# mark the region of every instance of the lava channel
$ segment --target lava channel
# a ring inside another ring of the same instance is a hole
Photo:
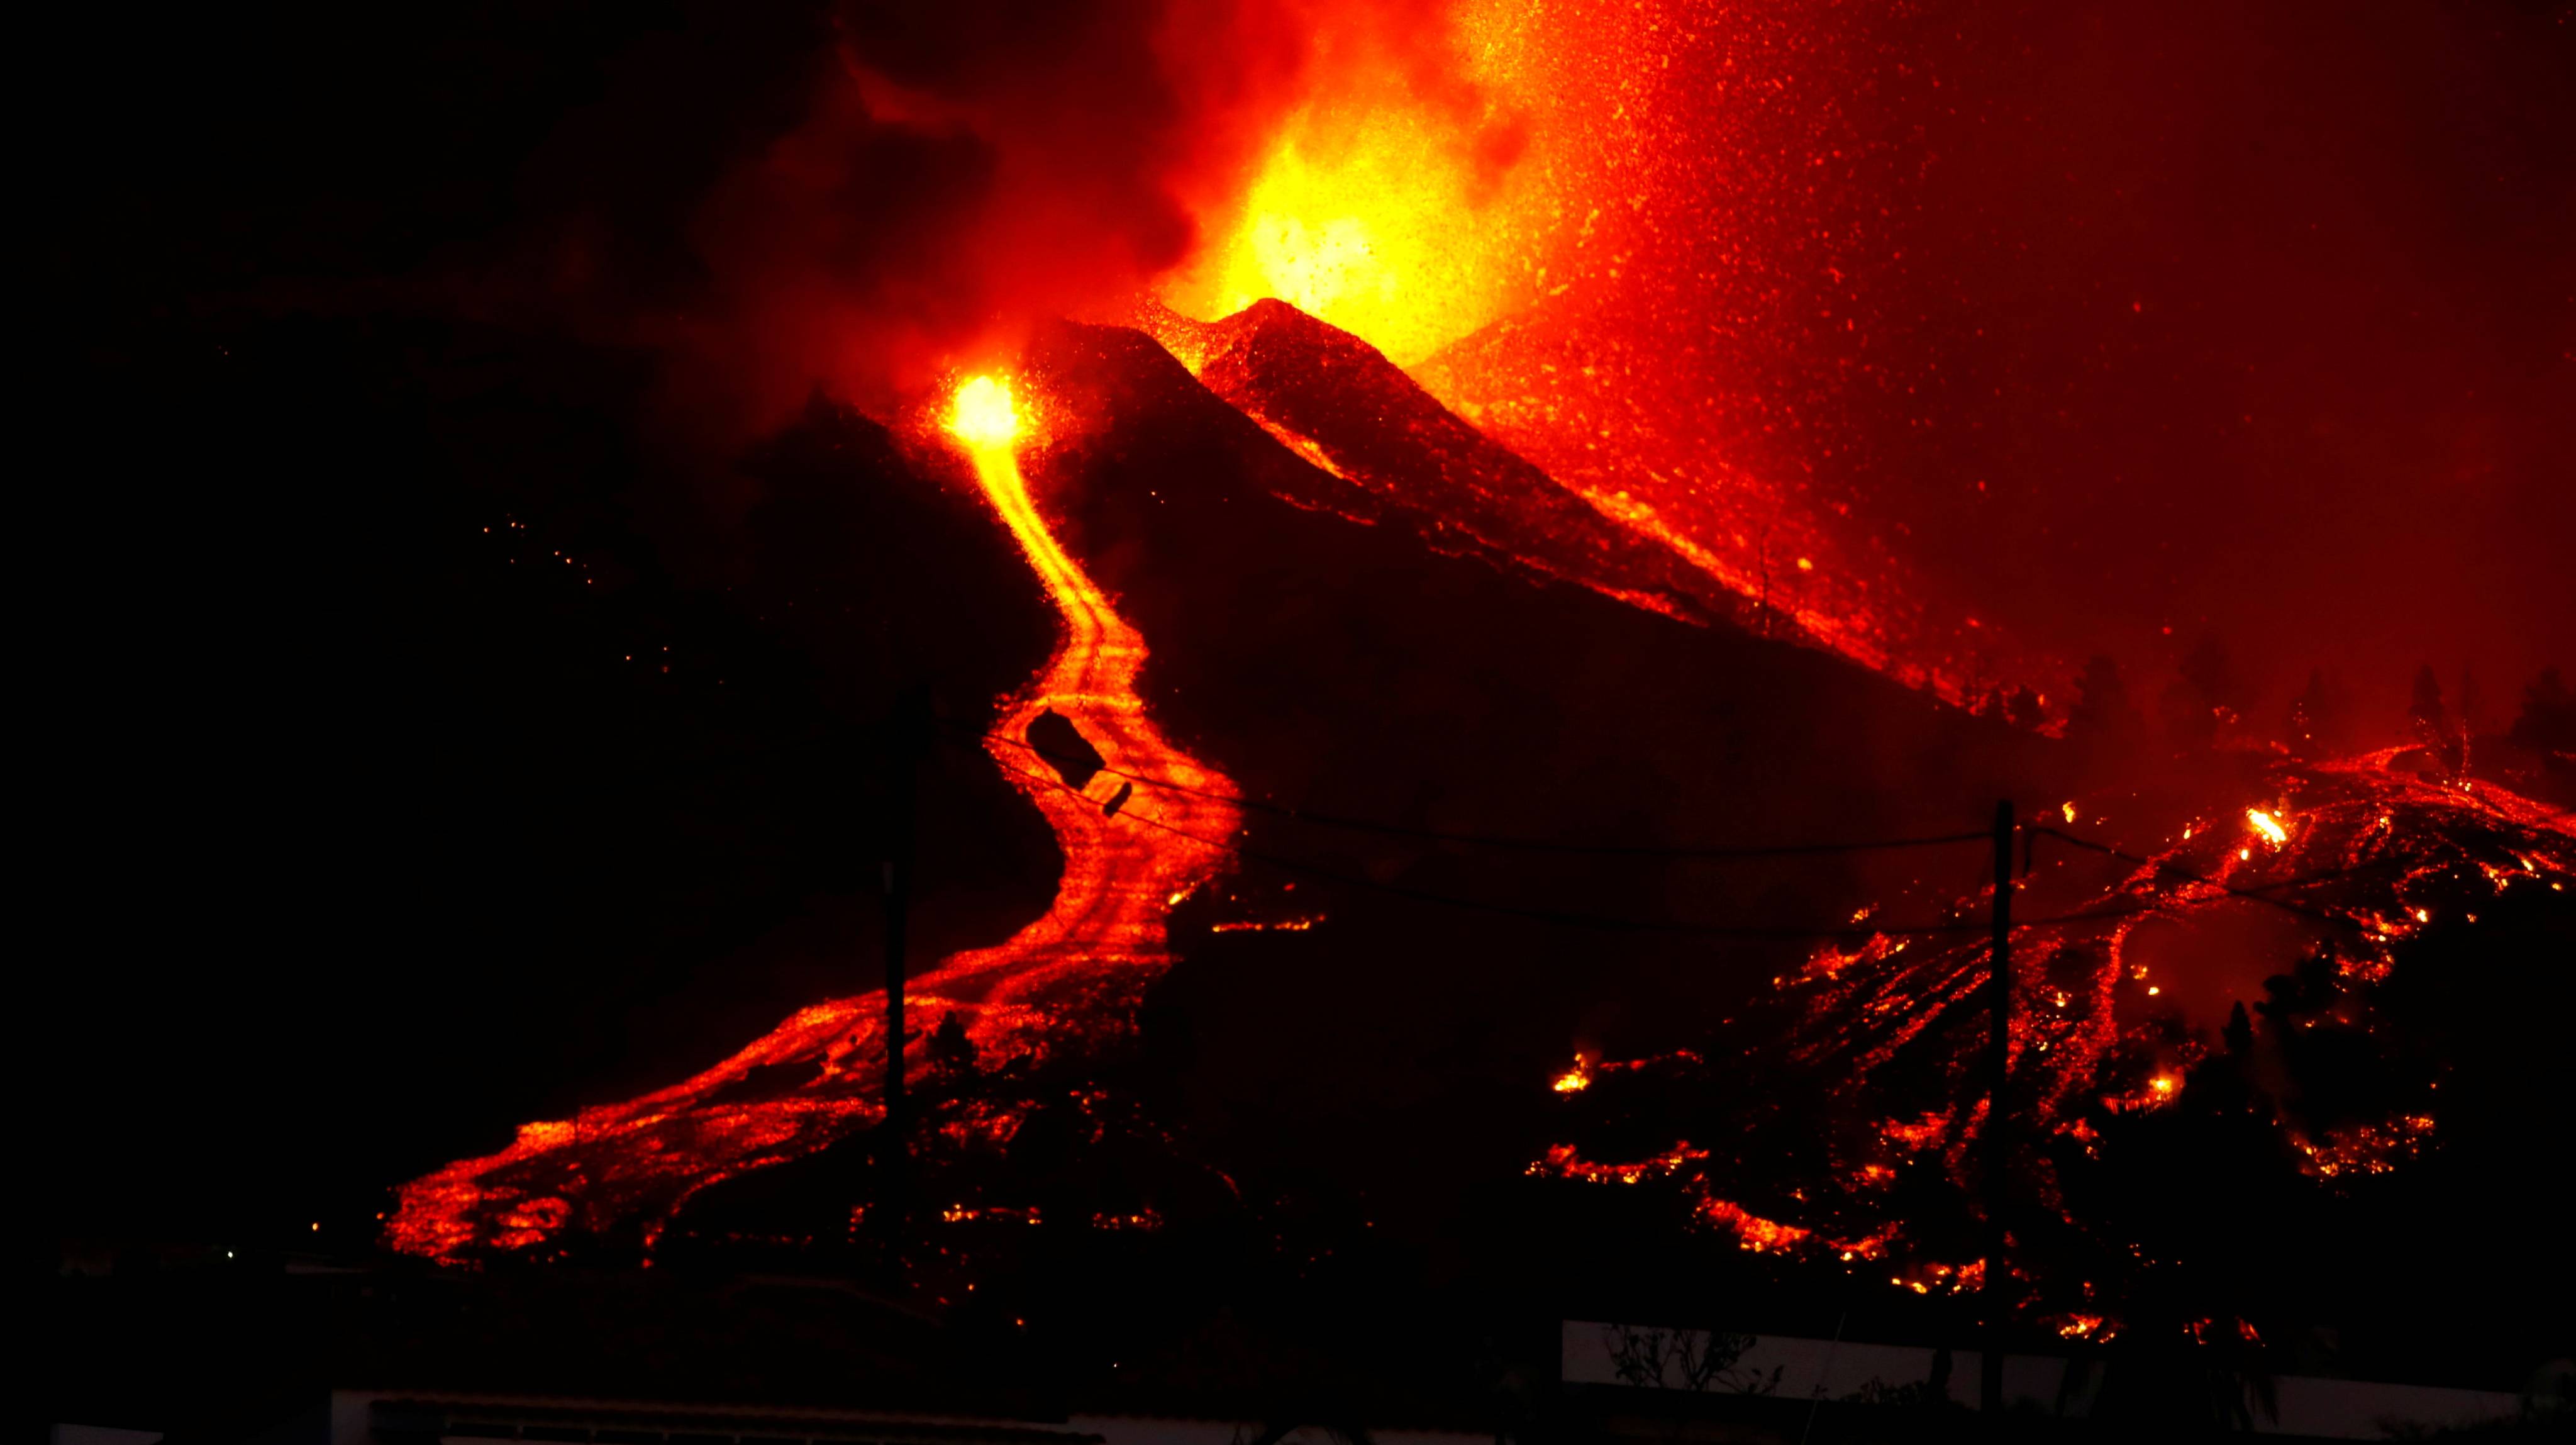
[[[1010,779],[1047,817],[1066,863],[1051,909],[1000,945],[954,954],[907,985],[908,1017],[933,1022],[954,1012],[984,1059],[1028,1058],[1123,1027],[1143,984],[1168,965],[1168,910],[1222,868],[1240,819],[1233,782],[1170,743],[1148,717],[1136,685],[1149,648],[1054,537],[1031,497],[1016,456],[1028,424],[1006,380],[979,376],[960,386],[945,424],[1063,617],[1057,645],[1037,677],[1000,704],[1001,730],[985,744]],[[647,1249],[691,1194],[730,1176],[809,1154],[873,1125],[881,1116],[884,998],[881,990],[811,1005],[718,1065],[676,1085],[622,1103],[583,1110],[573,1119],[527,1123],[500,1153],[458,1161],[401,1187],[386,1241],[396,1250],[448,1260],[563,1243],[569,1234],[610,1235],[633,1229]],[[1034,747],[1015,742],[1050,710],[1074,724],[1106,765],[1079,785],[1051,770]],[[926,1067],[916,1049],[907,1076]]]

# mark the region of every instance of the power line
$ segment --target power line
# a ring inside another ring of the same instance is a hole
[[[1381,882],[1202,836],[1132,812],[1134,821],[1202,846],[1332,883],[1463,910],[1592,929],[1758,940],[1817,940],[1885,936],[1939,936],[1979,932],[1984,924],[1961,922],[1907,926],[1789,927],[1706,925],[1486,902]],[[1592,845],[1424,828],[1303,810],[1126,771],[1103,764],[1096,771],[1133,783],[1302,822],[1415,839],[1462,843],[1508,850],[1602,856],[1705,858],[1793,857],[1942,845],[1990,839],[1988,831],[1856,842],[1736,848],[1700,848],[1647,845]],[[2267,895],[2267,890],[2297,887],[2386,866],[2386,862],[2358,865],[2242,889],[2168,861],[2146,858],[2033,821],[2020,826],[2133,864],[2169,872],[2231,896],[2261,903],[2311,920],[2367,932],[2358,922]],[[2127,908],[2090,908],[2020,922],[2020,928],[2103,922],[2153,912],[2160,905],[2150,902]],[[944,724],[960,734],[1047,757],[1031,743],[957,723]],[[1086,794],[1053,774],[1010,768],[1015,773],[1088,799]]]
[[[1988,927],[1980,921],[1906,926],[1729,926],[1634,918],[1486,902],[1379,881],[1249,849],[1225,840],[1209,838],[1127,810],[1115,815],[1199,845],[1319,880],[1445,907],[1566,926],[1619,932],[1770,941],[1814,941],[1887,936],[1908,937],[1979,933]],[[2134,908],[2093,910],[2029,920],[2020,926],[2035,927],[2102,921],[2153,910],[2150,904]],[[1047,772],[1010,771],[1092,802],[1081,790]]]
[[[2353,866],[2262,885],[2261,890],[2240,888],[2166,860],[2141,857],[2108,845],[2079,837],[2045,824],[2033,822],[2022,825],[2036,832],[2140,866],[2171,872],[2234,897],[2261,903],[2316,921],[2366,932],[2370,931],[2359,922],[2268,896],[2265,890],[2295,887],[2346,876],[2388,865],[2386,861]]]
[[[1505,850],[1603,856],[1721,859],[1783,857],[1916,848],[1987,840],[1986,832],[1967,832],[1919,837],[1808,844],[1741,847],[1579,843],[1418,827],[1305,810],[1128,772],[1103,764],[1098,771],[1144,786],[1172,791],[1295,821],[1428,841],[1453,842]],[[1002,735],[983,732],[962,724],[949,725],[977,738],[1045,756],[1035,745]]]

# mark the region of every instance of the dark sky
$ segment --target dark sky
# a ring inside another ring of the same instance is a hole
[[[2373,707],[2393,713],[2415,663],[2478,671],[2492,704],[2540,668],[2576,657],[2576,598],[2565,563],[2576,525],[2576,58],[2569,7],[2499,4],[2185,4],[1973,9],[1933,64],[1950,98],[1929,121],[1910,231],[1923,259],[1888,287],[1886,310],[1933,317],[1920,344],[1945,365],[1942,427],[1887,445],[1855,485],[1902,495],[1936,551],[1975,565],[1959,584],[2035,634],[2138,656],[2170,625],[2165,665],[2211,631],[2278,702],[2314,665],[2339,669]],[[1972,508],[1965,490],[1982,477],[1995,485]]]
[[[1628,105],[1638,154],[1600,165],[1609,219],[1573,297],[1539,305],[1539,332],[1578,338],[1545,383],[1566,402],[1556,453],[1633,452],[1668,474],[1724,469],[1761,492],[1796,489],[1849,556],[1895,555],[1934,620],[1981,616],[2070,667],[2095,651],[2118,656],[2151,692],[2207,633],[2263,688],[2267,725],[2313,666],[2341,671],[2372,723],[2394,725],[2416,665],[2434,663],[2450,690],[2474,667],[2492,706],[2541,667],[2576,654],[2576,598],[2563,564],[2576,507],[2576,29],[2568,8],[2489,1],[2362,6],[2283,0],[2064,6],[1996,3],[1763,7],[1709,12],[1654,34]],[[1672,434],[1667,445],[1609,440],[1629,427]]]

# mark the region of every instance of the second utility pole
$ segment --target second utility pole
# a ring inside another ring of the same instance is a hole
[[[898,1256],[908,1202],[908,1123],[905,1106],[906,968],[908,909],[916,819],[916,771],[919,754],[928,740],[929,708],[927,695],[908,695],[898,700],[888,721],[887,757],[888,765],[887,836],[882,876],[884,894],[883,931],[885,1068],[881,1098],[883,1113],[879,1159],[879,1201],[889,1261]]]
[[[1990,964],[1990,1034],[1988,1058],[1989,1110],[1985,1123],[1982,1178],[1988,1237],[1981,1286],[1985,1336],[1980,1358],[1981,1408],[1998,1415],[2003,1409],[2006,1220],[2004,1214],[2009,1147],[2007,1137],[2010,1032],[2013,996],[2010,951],[2013,835],[2016,815],[2009,799],[1997,801],[1993,824],[1993,892]]]

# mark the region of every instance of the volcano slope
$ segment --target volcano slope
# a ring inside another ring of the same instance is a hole
[[[2002,793],[2043,794],[2059,785],[2054,744],[1971,717],[1827,653],[1671,616],[1610,595],[1661,563],[1608,531],[1579,540],[1624,571],[1611,588],[1552,579],[1589,565],[1552,526],[1588,516],[1525,463],[1476,472],[1420,447],[1420,465],[1452,469],[1423,485],[1461,546],[1424,545],[1426,503],[1324,473],[1191,377],[1163,347],[1133,330],[1062,326],[1041,336],[1026,361],[1030,384],[1078,420],[1028,463],[1042,507],[1153,648],[1142,688],[1167,730],[1226,769],[1250,801],[1235,877],[1184,906],[1174,926],[1185,960],[1159,992],[1157,1018],[1186,1020],[1199,1103],[1243,1112],[1339,1156],[1338,1166],[1437,1200],[1466,1179],[1523,1161],[1513,1100],[1604,1039],[1686,1041],[1872,904],[1937,923],[1988,866],[1980,847],[1717,861],[1653,856],[1658,847],[1792,844],[1974,832]],[[1365,445],[1368,416],[1389,444],[1380,475],[1407,476],[1405,448],[1455,422],[1390,369],[1338,378],[1342,455]],[[1491,845],[1493,838],[1648,852],[1561,852]],[[1318,823],[1317,815],[1369,820],[1400,832]],[[1677,599],[1696,585],[1665,572]]]
[[[1181,968],[1150,996],[1144,1044],[1177,1092],[1157,1102],[1246,1141],[1247,1155],[1366,1183],[1372,1209],[1445,1210],[1467,1180],[1518,1170],[1536,1123],[1516,1116],[1583,1040],[1603,1033],[1639,1047],[1681,1040],[1868,904],[1925,883],[1936,900],[1974,885],[1980,849],[1687,862],[1657,854],[1663,844],[1779,843],[1974,830],[1998,786],[2048,773],[2053,745],[1967,717],[1827,655],[1638,607],[1602,588],[1547,580],[1584,560],[1527,563],[1558,539],[1529,527],[1592,515],[1498,450],[1464,486],[1425,482],[1431,504],[1367,493],[1296,455],[1134,330],[1058,326],[1037,339],[1020,377],[1050,420],[1020,460],[1045,527],[1148,648],[1137,690],[1174,744],[1232,777],[1247,799],[1245,832],[1184,841],[1225,849],[1232,876],[1176,896],[1170,938]],[[710,1188],[678,1221],[683,1239],[828,1235],[849,1211],[792,1195],[863,1187],[851,1168],[821,1167]],[[1157,775],[1140,773],[1128,795],[1088,781],[1092,821],[1057,834],[1068,851],[1145,846],[1189,828]],[[1386,435],[1474,437],[1381,362],[1345,379],[1354,415],[1378,407]],[[828,1067],[761,1104],[846,1134],[864,1121],[864,1067]],[[654,1128],[739,1130],[740,1079],[666,1092]],[[1030,738],[954,736],[956,747],[1056,787]],[[1125,1034],[1128,1017],[1061,1018],[1058,1059]],[[777,1064],[844,1051],[800,1023],[756,1047]],[[656,1155],[663,1199],[686,1198],[731,1164],[688,1180],[683,1148]],[[1168,1212],[1171,1201],[1128,1200],[1102,1217]],[[960,1127],[1009,1136],[1013,1120],[987,1114]],[[1591,852],[1491,846],[1494,837],[1568,845]],[[1067,877],[1096,871],[1106,852],[1067,860]],[[1369,820],[1369,828],[1318,824],[1317,813]],[[1605,531],[1594,540],[1654,563]]]
[[[2040,870],[2019,892],[2016,954],[2016,1298],[2069,1339],[2134,1330],[2299,1329],[2329,1319],[2384,1348],[2408,1335],[2393,1319],[2467,1301],[2506,1322],[2512,1270],[2469,1275],[2450,1266],[2441,1239],[2486,1220],[2537,1236],[2531,1155],[2505,1141],[2546,1131],[2533,1102],[2565,1093],[2540,1039],[2500,1020],[2486,1024],[2501,1051],[2462,1048],[2464,999],[2563,996],[2536,957],[2565,946],[2576,837],[2565,810],[2397,750],[2322,761],[2246,746],[2157,754],[2140,740],[2126,755],[2089,757],[2063,811]],[[1784,972],[1776,1006],[1702,1009],[1699,1048],[1601,1066],[1540,1169],[1573,1182],[1670,1182],[1684,1211],[1757,1251],[1800,1254],[1906,1290],[1954,1294],[1979,1275],[1975,1155],[1985,1123],[1985,943],[1890,936],[1815,951]],[[1412,526],[1437,548],[1582,583],[1619,602],[1675,611],[1671,582],[1567,519],[1566,490],[1447,412],[1353,340],[1275,304],[1208,326],[1148,318],[1209,385],[1395,526]],[[2356,1278],[2345,1265],[2375,1235],[2378,1269]],[[2435,978],[2469,955],[2484,955],[2473,977]],[[1523,877],[1535,897],[1566,875]]]
[[[2319,917],[2401,939],[2421,920],[2520,913],[2485,901],[2566,878],[2571,839],[2551,809],[2406,778],[2370,756],[2333,764],[2215,758],[2166,781],[2159,806],[2138,785],[2076,791],[2056,745],[1964,716],[1835,657],[1722,625],[1687,625],[1636,593],[1686,582],[1612,538],[1567,548],[1555,484],[1447,416],[1391,368],[1300,369],[1293,312],[1234,335],[1274,345],[1266,362],[1198,355],[1209,397],[1131,333],[1065,327],[1029,359],[1033,380],[1064,400],[1071,427],[1031,469],[1068,545],[1085,558],[1157,650],[1144,681],[1153,708],[1175,732],[1221,760],[1250,799],[1293,808],[1249,812],[1237,874],[1182,910],[1183,962],[1161,990],[1148,1032],[1190,1054],[1186,1103],[1370,1185],[1373,1210],[1454,1203],[1460,1182],[1540,1155],[1527,1104],[1570,1053],[1620,1052],[1625,1040],[1709,1047],[1743,1058],[1712,1073],[1664,1056],[1580,1131],[1623,1153],[1560,1171],[1578,1180],[1654,1173],[1633,1163],[1692,1152],[1650,1094],[1678,1070],[1698,1128],[1734,1138],[1733,1158],[1673,1171],[1689,1210],[1752,1248],[1836,1242],[1876,1268],[1911,1230],[1904,1288],[1956,1289],[1956,1269],[1922,1246],[1974,1240],[1964,1142],[1977,1134],[1982,940],[1725,937],[1725,928],[1932,923],[1981,910],[1982,850],[1721,863],[1491,846],[1494,837],[1608,846],[1919,836],[1961,827],[1999,795],[2041,800],[2068,786],[2084,817],[2143,810],[2125,836],[2178,835],[2182,844],[2137,867],[2063,839],[2019,906],[2023,917],[2098,913],[2084,929],[2035,929],[2017,997],[2035,1149],[2087,1159],[2095,1138],[2117,1135],[2113,1175],[2154,1172],[2139,1140],[2209,1058],[2226,994],[2264,1003],[2268,1057],[2296,1061],[2263,1105],[2262,1140],[2212,1189],[2271,1189],[2294,1220],[2303,1195],[2412,1165],[2391,1103],[2420,1071],[2403,1001],[2415,980],[2371,1001],[2394,964],[2368,947],[2334,984],[2295,983]],[[2121,1277],[2088,1252],[2120,1249],[2117,1227],[2091,1238],[2069,1212],[2108,1219],[2138,1212],[2069,1194],[2083,1170],[2029,1161],[2034,1276],[2081,1263],[2090,1278]],[[2033,1279],[2032,1307],[2065,1329],[2101,1329],[2103,1302],[2072,1272]],[[2282,1031],[2340,1023],[2370,1036],[2374,1061],[2317,1066]],[[2463,1159],[2407,1191],[2410,1207],[2476,1211],[2474,1191],[2439,1183],[2510,1161]],[[2204,1244],[2216,1197],[2165,1189],[2158,1213]],[[1775,1223],[1712,1191],[1750,1192],[1806,1223]],[[2160,1289],[2224,1315],[2227,1290]],[[2503,956],[2528,952],[2525,932],[2492,933]],[[2443,1127],[2474,1141],[2496,1131],[2467,1118]],[[2247,820],[2256,804],[2285,836],[2270,840]],[[2235,898],[2220,885],[2268,892],[2279,908]],[[1867,1133],[1866,1149],[1838,1150],[1834,1130]]]

